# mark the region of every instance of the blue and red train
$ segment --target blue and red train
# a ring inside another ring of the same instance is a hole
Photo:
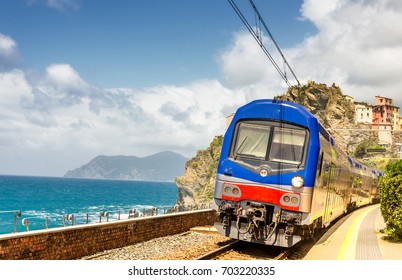
[[[266,99],[250,102],[237,110],[225,134],[220,156],[214,193],[214,208],[219,214],[219,220],[214,224],[220,234],[236,239],[284,247],[290,247],[303,239],[312,237],[319,230],[344,213],[362,205],[378,202],[378,182],[381,172],[364,165],[348,156],[336,145],[335,141],[319,122],[316,117],[300,105],[286,101]]]

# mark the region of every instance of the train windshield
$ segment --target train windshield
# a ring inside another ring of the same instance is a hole
[[[271,128],[267,126],[257,125],[253,124],[241,123],[238,132],[238,138],[236,142],[235,152],[235,156],[243,155],[261,158],[265,158],[267,152],[268,142],[270,136],[270,132]]]
[[[301,164],[303,157],[303,153],[306,136],[306,131],[304,130],[297,129],[279,128],[275,128],[275,130],[269,154],[269,160],[274,161],[284,162],[296,164]]]
[[[307,130],[296,126],[285,124],[270,122],[254,121],[249,122],[242,122],[238,124],[232,144],[231,157],[239,161],[255,166],[259,166],[266,163],[280,163],[299,166],[303,163],[308,132]]]

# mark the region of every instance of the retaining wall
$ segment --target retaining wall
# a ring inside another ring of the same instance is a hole
[[[157,216],[137,218],[133,219],[107,222],[95,224],[82,225],[12,234],[0,235],[0,259],[14,260],[19,259],[52,260],[63,260],[76,259],[110,249],[118,248],[159,237],[176,234],[187,231],[191,228],[196,226],[213,225],[216,218],[216,211],[210,210],[201,210]]]

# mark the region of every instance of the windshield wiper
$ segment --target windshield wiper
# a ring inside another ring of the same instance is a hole
[[[235,159],[234,157],[235,161],[240,153],[241,155],[240,149],[244,149],[246,147],[244,146],[243,148],[243,146],[245,143],[248,137],[249,136],[246,136],[239,146],[235,152]]]
[[[253,154],[249,154],[237,153],[236,156],[236,158],[240,156],[242,157],[255,158],[261,158]]]

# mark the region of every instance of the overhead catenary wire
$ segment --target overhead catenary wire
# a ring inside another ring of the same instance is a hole
[[[280,48],[262,17],[253,1],[249,0],[251,5],[253,8],[256,17],[256,21],[259,20],[256,23],[256,30],[251,26],[247,19],[236,4],[234,0],[227,0],[230,4],[245,26],[261,48],[266,56],[270,60],[274,67],[289,87],[292,87],[292,85],[287,78],[286,71],[281,69],[281,68],[277,63],[263,43],[262,38],[261,23],[265,30],[268,34],[282,58],[285,66],[287,66],[291,72],[294,78],[296,79],[298,86],[300,86],[300,83],[294,72],[290,66]]]
[[[285,81],[290,88],[292,85],[288,80],[276,62],[267,49],[264,45],[258,33],[254,30],[245,17],[233,0],[228,0],[228,1],[231,5],[250,33],[259,45],[263,51],[264,53],[271,62],[284,81]]]
[[[367,131],[380,132],[384,132],[401,133],[402,131],[402,130],[385,130],[373,129],[369,129],[347,128],[331,128],[332,130],[337,131]]]
[[[264,26],[265,30],[271,39],[282,58],[285,65],[288,67],[299,86],[300,86],[300,83],[296,75],[287,61],[284,55],[274,37],[270,31],[267,25],[262,17],[253,1],[254,0],[249,0],[249,1],[253,8],[255,13],[258,17],[260,23]],[[286,71],[284,67],[284,75],[286,78]]]

